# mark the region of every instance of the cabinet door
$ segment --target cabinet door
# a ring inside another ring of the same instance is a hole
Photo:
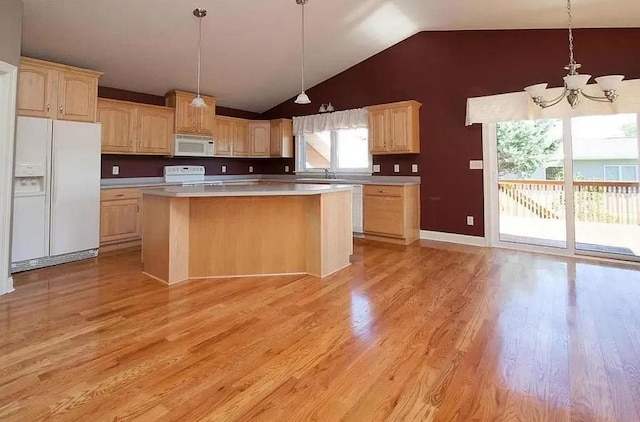
[[[193,98],[182,95],[176,95],[176,104],[175,109],[176,117],[175,119],[176,133],[185,134],[198,134],[198,127],[201,117],[201,109],[191,107],[190,104]]]
[[[208,107],[200,109],[199,120],[198,133],[204,136],[213,136],[215,132],[215,110],[216,102],[211,98],[207,97],[203,97],[207,106]]]
[[[250,134],[250,156],[268,157],[270,153],[270,124],[267,122],[252,122],[249,124]]]
[[[141,235],[141,226],[140,199],[133,199],[127,199],[108,201],[102,201],[101,206],[100,235],[100,242],[101,244],[140,239]]]
[[[216,129],[215,150],[215,154],[221,156],[231,156],[233,147],[233,123],[230,119],[216,118]]]
[[[128,103],[123,103],[115,101],[98,100],[97,119],[101,124],[101,137],[102,153],[111,154],[131,153],[135,152],[136,131],[136,108]]]
[[[28,63],[23,61],[20,65],[18,82],[17,111],[18,115],[23,116],[46,118],[55,118],[57,106],[57,97],[56,86],[58,71],[45,66],[32,63]]]
[[[404,201],[402,197],[394,196],[380,196],[364,195],[363,213],[364,233],[377,234],[398,237],[404,237]]]
[[[136,148],[136,153],[163,155],[170,155],[172,150],[173,128],[174,115],[172,111],[157,108],[139,107],[137,111],[137,126],[138,140]]]
[[[387,149],[387,139],[388,135],[387,130],[387,117],[388,113],[383,109],[378,110],[373,110],[369,112],[369,136],[370,150],[372,153],[381,152],[385,152]]]
[[[274,157],[278,157],[282,156],[282,127],[280,122],[272,122],[270,129],[270,156]]]
[[[96,76],[70,71],[60,71],[58,78],[58,119],[85,122],[96,122],[97,87],[97,78]]]
[[[237,120],[233,122],[233,132],[234,136],[233,143],[233,156],[249,156],[250,151],[249,146],[249,125],[248,121]]]
[[[389,109],[389,130],[391,143],[390,148],[393,151],[410,151],[409,127],[410,123],[410,111],[409,107],[398,107]]]

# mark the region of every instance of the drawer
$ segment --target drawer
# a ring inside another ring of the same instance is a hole
[[[365,185],[363,188],[364,195],[379,196],[392,196],[403,197],[405,190],[405,186],[395,186],[373,185]]]
[[[404,199],[398,196],[365,195],[363,207],[364,221],[364,232],[367,233],[404,238]]]
[[[101,190],[101,201],[119,200],[126,199],[137,199],[141,197],[140,188],[123,188],[121,189],[105,189]]]

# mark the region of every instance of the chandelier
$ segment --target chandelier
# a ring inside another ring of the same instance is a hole
[[[202,19],[207,15],[207,11],[201,8],[197,8],[193,10],[193,15],[198,18],[199,28],[198,50],[197,71],[197,95],[190,104],[191,107],[200,108],[206,108],[207,106],[204,100],[200,94],[201,70],[202,41]]]
[[[535,104],[542,108],[546,108],[556,105],[565,97],[573,109],[576,108],[582,97],[595,101],[614,103],[619,98],[616,90],[624,78],[624,75],[612,75],[599,77],[595,79],[599,87],[603,92],[604,96],[594,96],[586,94],[583,89],[587,84],[591,77],[591,75],[577,73],[582,66],[574,60],[573,20],[571,4],[571,0],[567,0],[567,7],[569,42],[569,64],[563,68],[569,72],[564,78],[564,89],[559,97],[549,100],[544,99],[544,94],[548,84],[542,83],[529,86],[523,89],[530,95]]]
[[[301,72],[302,88],[301,92],[297,97],[295,101],[296,104],[307,104],[311,103],[309,98],[305,91],[304,71],[305,69],[305,16],[304,7],[308,2],[308,0],[296,0],[296,3],[301,6],[302,12],[301,11],[302,19],[302,44],[301,59]]]

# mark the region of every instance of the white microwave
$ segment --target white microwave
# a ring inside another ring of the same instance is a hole
[[[214,143],[214,138],[210,137],[183,135],[176,135],[175,137],[174,156],[208,157],[210,156],[214,156],[215,152]]]

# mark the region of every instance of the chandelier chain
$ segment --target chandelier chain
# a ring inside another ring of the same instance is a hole
[[[573,65],[577,64],[574,58],[574,49],[573,26],[573,21],[571,4],[571,0],[567,0],[567,5],[568,27],[568,31],[570,61],[569,64]]]
[[[201,56],[202,46],[201,48],[202,40],[202,17],[199,17],[199,31],[198,52],[197,74],[197,96],[200,97],[200,90],[201,70]]]
[[[302,11],[302,46],[302,56],[301,60],[302,62],[301,71],[302,83],[301,81],[302,87],[302,92],[304,92],[304,80],[305,76],[304,72],[305,68],[305,5],[306,1],[301,3]]]

